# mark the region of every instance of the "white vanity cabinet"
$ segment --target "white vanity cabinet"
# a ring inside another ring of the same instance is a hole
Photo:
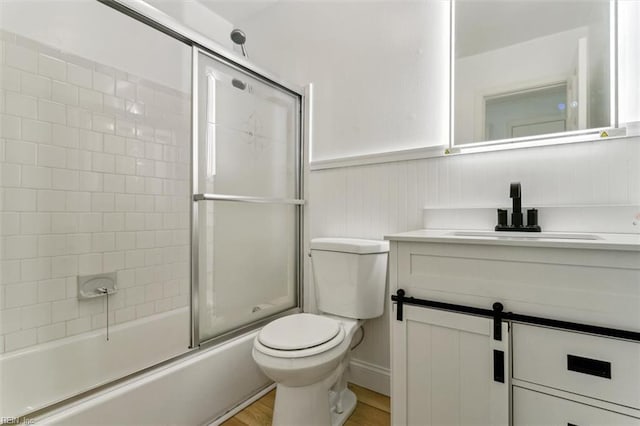
[[[392,358],[392,409],[394,425],[438,426],[443,425],[508,425],[509,399],[508,328],[506,322],[502,324],[502,341],[493,340],[493,321],[486,318],[426,308],[404,305],[403,310],[403,320],[392,322],[393,347]]]
[[[513,386],[513,403],[514,409],[513,424],[520,426],[617,426],[640,426],[640,419],[589,405],[531,390]]]
[[[640,426],[640,347],[640,343],[611,338],[514,323],[512,327],[513,337],[513,366],[512,373],[513,395],[513,424],[517,426],[534,425],[629,425]]]
[[[640,330],[640,239],[631,239],[620,245],[553,240],[451,238],[441,233],[418,231],[387,236],[391,242],[390,263],[390,291],[393,296],[400,289],[418,302],[392,303],[391,322],[392,425],[557,425],[561,426],[630,425],[640,426],[640,342],[634,340]],[[555,327],[524,320],[495,321],[490,315],[494,302],[500,302],[509,318],[522,317],[562,321],[569,328]],[[632,332],[632,339],[623,339],[571,329],[571,323]],[[494,351],[502,352],[504,359],[504,384],[495,378]],[[437,302],[485,311],[477,315],[443,308]],[[501,324],[501,340],[494,339],[495,324]]]

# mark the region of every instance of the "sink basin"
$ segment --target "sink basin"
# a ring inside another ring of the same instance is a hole
[[[516,239],[539,240],[543,239],[548,240],[579,240],[584,241],[603,240],[601,236],[592,234],[570,233],[544,232],[507,232],[485,231],[453,231],[446,235],[457,237],[473,237],[497,239]]]

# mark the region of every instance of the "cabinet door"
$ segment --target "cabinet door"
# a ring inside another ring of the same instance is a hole
[[[508,324],[502,323],[502,341],[493,340],[493,321],[488,318],[404,305],[404,321],[397,321],[394,314],[392,321],[392,425],[436,426],[453,425],[507,425],[509,421],[509,383]],[[494,358],[499,358],[502,353],[504,362],[494,370]]]
[[[514,386],[513,394],[514,416],[514,426],[636,426],[640,426],[640,419],[620,414],[575,402]]]
[[[517,379],[633,408],[640,409],[640,343],[542,327],[513,323],[513,378]]]

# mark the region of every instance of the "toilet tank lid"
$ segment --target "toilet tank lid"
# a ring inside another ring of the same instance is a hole
[[[315,238],[311,240],[310,246],[311,250],[318,250],[342,252],[350,253],[363,254],[384,253],[389,251],[389,242],[381,240],[373,240],[349,238],[340,238],[336,237],[330,238]]]

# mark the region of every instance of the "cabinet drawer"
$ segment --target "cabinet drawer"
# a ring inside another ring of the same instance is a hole
[[[640,426],[640,419],[635,418],[560,398],[518,387],[513,387],[513,426],[567,426],[571,425],[578,426]]]
[[[520,324],[513,324],[513,377],[522,380],[634,408],[640,409],[640,344],[627,341]]]

